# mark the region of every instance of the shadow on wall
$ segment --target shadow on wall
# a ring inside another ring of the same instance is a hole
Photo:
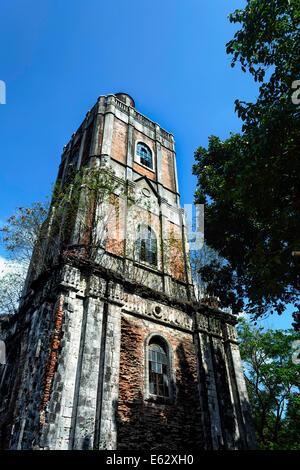
[[[127,356],[127,368],[121,366],[120,379],[122,383],[118,405],[118,409],[116,413],[118,429],[117,450],[136,450],[168,452],[189,449],[204,449],[203,430],[201,424],[201,419],[198,394],[198,385],[195,379],[196,372],[187,359],[185,349],[181,343],[176,350],[177,365],[176,372],[176,387],[173,400],[169,403],[158,403],[150,400],[144,400],[141,381],[136,381],[136,387],[130,382],[131,370],[136,369],[139,359],[132,349]]]
[[[14,414],[18,392],[21,386],[21,382],[24,363],[24,354],[21,354],[22,346],[17,344],[9,344],[7,348],[7,355],[5,364],[0,365],[0,380],[1,384],[0,395],[0,449],[8,449],[11,432],[14,421]],[[27,337],[25,333],[21,339],[22,343],[27,343]]]

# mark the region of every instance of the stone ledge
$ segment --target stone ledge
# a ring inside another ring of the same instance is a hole
[[[121,285],[126,292],[130,294],[134,294],[148,300],[159,302],[168,306],[179,309],[191,315],[195,315],[196,324],[195,330],[203,330],[199,323],[198,314],[202,314],[209,318],[213,318],[223,323],[228,323],[233,326],[237,323],[237,319],[232,315],[214,307],[203,304],[196,301],[179,300],[167,294],[136,283],[109,269],[101,266],[82,256],[78,256],[71,254],[62,254],[58,263],[45,271],[32,283],[30,292],[23,300],[18,312],[14,315],[10,315],[0,319],[0,323],[6,331],[13,327],[15,323],[21,320],[21,324],[25,324],[31,320],[26,318],[28,311],[34,309],[32,302],[32,298],[35,294],[44,285],[45,281],[52,277],[53,281],[51,293],[49,298],[49,292],[40,300],[52,300],[56,298],[59,288],[69,289],[70,286],[74,291],[74,286],[63,285],[59,282],[58,275],[67,264],[71,267],[79,269],[82,274],[88,277],[92,275],[104,278],[107,282],[111,281]],[[106,296],[103,291],[101,296],[106,298]]]

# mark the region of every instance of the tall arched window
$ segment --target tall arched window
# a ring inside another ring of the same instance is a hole
[[[141,142],[138,142],[136,152],[138,157],[141,164],[151,169],[153,169],[153,164],[152,153],[149,147],[145,144]]]
[[[168,371],[169,367],[168,360],[167,348],[165,344],[161,341],[159,337],[155,337],[150,341],[148,350],[149,376],[149,394],[162,397],[169,397],[169,375]]]
[[[138,226],[137,247],[137,258],[141,261],[143,261],[156,266],[157,264],[157,239],[155,234],[151,227],[147,225],[141,224]]]

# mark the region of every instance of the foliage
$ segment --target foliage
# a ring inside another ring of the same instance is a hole
[[[103,168],[83,168],[73,174],[69,172],[67,180],[62,186],[59,180],[53,190],[51,206],[53,216],[50,222],[51,226],[50,238],[54,238],[59,234],[59,244],[65,247],[71,243],[71,235],[74,228],[75,218],[77,225],[77,232],[83,234],[82,240],[88,241],[92,241],[98,246],[103,240],[108,221],[109,211],[108,205],[111,205],[110,196],[118,189],[118,183],[113,177],[113,172]],[[92,220],[97,227],[99,222],[102,222],[101,237],[99,231],[97,234],[97,239],[91,240],[92,235],[91,230]],[[96,207],[102,209],[100,212],[96,210]]]
[[[0,229],[1,235],[1,241],[8,252],[10,258],[27,263],[29,263],[36,238],[39,232],[41,225],[44,221],[48,212],[49,206],[48,200],[46,198],[45,202],[39,202],[31,204],[31,206],[26,208],[22,207],[17,208],[14,214],[8,218],[5,226]]]
[[[28,264],[24,263],[19,264],[15,262],[13,263],[5,263],[5,266],[0,274],[0,314],[15,314],[17,311],[19,302],[22,292]]]
[[[12,216],[8,218],[5,226],[0,229],[1,235],[1,243],[7,251],[10,258],[14,261],[0,279],[0,313],[13,313],[17,311],[19,299],[22,292],[29,264],[32,272],[36,275],[48,265],[53,255],[58,253],[59,249],[67,249],[71,241],[71,237],[76,219],[78,233],[85,236],[89,228],[91,232],[91,216],[97,227],[101,226],[102,231],[98,230],[94,248],[103,242],[105,223],[99,224],[100,220],[108,220],[109,212],[106,204],[104,209],[94,216],[96,199],[99,207],[116,188],[116,183],[108,172],[104,170],[85,170],[74,173],[69,172],[67,183],[62,186],[59,180],[52,191],[51,206],[46,198],[45,202],[32,203],[30,207],[18,207]]]
[[[247,386],[258,443],[260,449],[277,450],[300,450],[299,436],[300,410],[299,406],[300,402],[300,365],[293,355],[293,345],[296,340],[300,340],[300,335],[293,330],[275,330],[269,329],[265,331],[261,328],[254,327],[242,317],[238,325],[238,330],[241,356],[244,363]]]
[[[33,248],[41,226],[45,220],[49,207],[48,198],[43,202],[32,203],[30,207],[21,207],[17,208],[12,216],[7,219],[5,226],[0,229],[1,235],[1,244],[6,250],[11,261],[6,262],[0,274],[0,313],[7,314],[12,314],[16,313],[23,288],[27,270],[29,265]]]
[[[196,297],[199,300],[205,296],[210,295],[214,296],[215,291],[211,283],[207,282],[205,275],[203,274],[205,271],[211,264],[218,263],[222,266],[225,260],[221,259],[217,252],[211,248],[205,243],[201,246],[202,247],[195,250],[190,250],[190,261],[191,265],[192,277],[194,285]]]
[[[218,297],[220,292],[222,292],[219,303],[219,308],[224,308],[230,306],[234,315],[238,314],[242,309],[244,305],[243,293],[239,286],[236,274],[232,273],[230,265],[218,255],[210,263],[205,265],[200,268],[199,273],[202,279],[206,284],[206,291],[208,295],[214,295]]]
[[[151,219],[151,212],[150,201],[147,205],[138,192],[134,192],[125,182],[116,177],[112,169],[103,167],[97,168],[85,167],[78,171],[70,166],[63,184],[59,179],[54,187],[50,205],[39,203],[34,204],[29,208],[19,208],[8,220],[6,226],[2,228],[2,242],[15,259],[25,261],[29,267],[26,284],[29,286],[43,271],[52,269],[53,264],[57,263],[61,253],[76,255],[99,263],[107,250],[123,256],[126,236],[126,252],[136,261],[136,233],[144,210],[148,211],[147,217]],[[25,274],[18,276],[18,282],[12,282],[12,276],[17,274],[9,273],[2,279],[3,309],[7,314],[15,312],[25,278]],[[138,263],[131,263],[126,274],[136,279],[141,283],[145,283],[145,276],[150,276],[151,272],[146,270],[141,270]],[[105,267],[110,268],[115,261],[115,257],[105,257]],[[182,268],[181,259],[178,255],[178,262]]]
[[[296,331],[299,331],[300,329],[300,304],[296,304],[297,309],[292,315],[294,322],[293,321],[292,325]]]
[[[195,153],[196,163],[193,167],[193,172],[198,178],[198,188],[195,194],[195,203],[205,203],[205,235],[207,244],[218,252],[228,262],[222,273],[234,285],[235,299],[226,298],[227,286],[219,285],[216,294],[226,303],[242,303],[243,297],[248,299],[248,309],[256,318],[271,310],[282,314],[286,303],[295,303],[299,294],[299,267],[291,255],[293,250],[300,246],[300,187],[299,183],[300,165],[299,155],[300,133],[300,109],[292,101],[292,82],[299,78],[300,68],[300,3],[292,0],[248,0],[246,9],[235,11],[229,18],[232,23],[241,23],[241,28],[227,45],[227,52],[233,55],[232,66],[240,62],[243,71],[248,70],[255,80],[261,83],[256,103],[235,102],[235,108],[243,123],[242,134],[232,134],[224,143],[216,136],[210,136],[208,148],[199,147]],[[218,284],[220,266],[211,264],[210,271],[206,270],[206,279]]]

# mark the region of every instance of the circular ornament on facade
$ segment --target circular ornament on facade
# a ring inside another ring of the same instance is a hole
[[[161,318],[162,316],[162,311],[161,307],[157,306],[154,309],[153,313],[156,318]]]
[[[150,197],[150,190],[147,188],[143,188],[142,191],[143,195],[146,197]]]

